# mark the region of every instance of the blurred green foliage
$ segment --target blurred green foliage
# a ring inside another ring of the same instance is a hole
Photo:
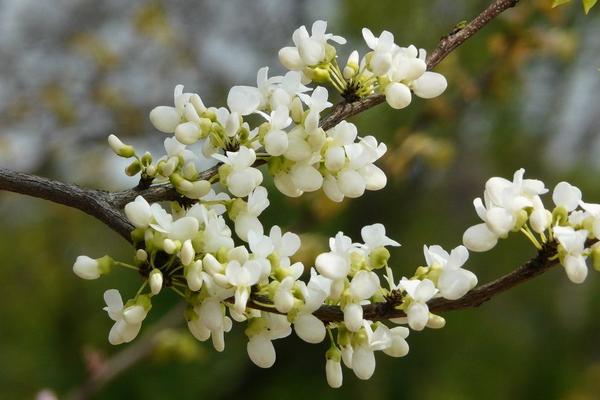
[[[544,158],[543,149],[553,132],[541,136],[532,128],[541,121],[523,120],[520,100],[525,94],[524,74],[533,63],[545,63],[560,69],[572,62],[581,49],[578,26],[599,23],[595,15],[582,20],[569,8],[552,9],[549,0],[523,1],[513,10],[493,22],[437,67],[449,79],[448,93],[433,101],[418,101],[399,113],[382,105],[353,119],[362,133],[373,134],[388,144],[389,151],[382,164],[389,177],[388,188],[339,205],[330,202],[321,194],[309,194],[300,199],[288,199],[270,189],[271,206],[265,216],[265,226],[279,224],[302,234],[308,249],[300,256],[307,261],[326,245],[326,238],[341,230],[357,239],[362,225],[384,221],[390,236],[404,245],[391,254],[396,275],[407,274],[422,263],[422,244],[459,245],[463,230],[477,220],[470,201],[481,193],[486,178],[493,175],[509,176],[518,168],[524,166],[531,177],[542,177],[550,187],[564,178],[581,187],[588,201],[600,201],[600,184],[583,160],[560,172]],[[600,281],[593,273],[582,286],[572,285],[558,269],[515,289],[476,309],[447,313],[447,328],[410,335],[411,352],[404,360],[379,357],[377,370],[371,381],[361,382],[345,369],[344,387],[332,391],[324,381],[325,345],[307,345],[294,337],[276,342],[277,360],[275,367],[264,371],[251,364],[246,355],[243,327],[238,324],[226,338],[226,351],[217,354],[208,343],[198,343],[184,330],[163,335],[155,352],[109,383],[95,397],[99,399],[232,398],[236,396],[266,399],[320,398],[373,399],[396,398],[439,399],[600,399],[600,347],[597,342],[600,325]],[[111,322],[101,310],[103,290],[114,287],[131,294],[139,284],[137,277],[122,270],[93,282],[78,280],[69,270],[76,255],[131,257],[131,248],[116,234],[83,213],[41,201],[2,193],[0,215],[0,279],[4,301],[0,302],[0,399],[31,399],[41,388],[49,388],[62,395],[84,381],[89,371],[128,345],[112,348],[106,339]],[[358,44],[362,26],[393,31],[399,43],[414,43],[429,49],[460,20],[473,16],[489,2],[472,0],[367,2],[350,0],[336,2],[331,14],[319,16],[331,20],[333,29]],[[468,265],[485,282],[511,270],[534,254],[523,238],[511,238],[486,255],[472,255]],[[174,39],[173,19],[165,17],[169,5],[153,1],[130,21],[136,29],[166,43]],[[84,30],[71,37],[72,44],[107,68],[121,62]],[[64,123],[76,123],[69,111],[73,109],[59,87],[47,87],[44,97]],[[160,296],[145,324],[144,331],[177,302],[176,296]],[[139,110],[116,122],[127,132],[146,125],[147,110]],[[112,107],[136,110],[134,105],[124,105],[118,91],[98,90],[97,97]],[[264,41],[277,40],[282,47],[289,38],[272,38],[265,30]]]

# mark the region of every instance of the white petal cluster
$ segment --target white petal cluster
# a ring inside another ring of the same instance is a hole
[[[474,203],[477,214],[485,222],[468,228],[463,237],[464,245],[473,251],[487,251],[494,247],[500,238],[505,238],[511,232],[521,231],[540,251],[546,243],[556,242],[559,260],[564,267],[568,277],[573,283],[581,283],[586,279],[588,271],[586,260],[591,254],[595,266],[600,261],[596,243],[600,236],[600,204],[582,202],[582,194],[580,189],[566,182],[559,182],[552,191],[553,209],[546,209],[540,196],[548,192],[542,181],[523,178],[525,170],[521,169],[516,171],[512,182],[500,177],[490,178],[485,185],[484,200],[477,198]]]
[[[379,80],[380,90],[385,94],[386,100],[392,108],[399,109],[407,107],[411,102],[413,93],[417,96],[425,99],[429,99],[439,96],[445,91],[447,84],[445,77],[438,73],[427,71],[426,58],[426,53],[424,49],[418,49],[414,46],[401,47],[394,43],[394,37],[392,33],[384,31],[377,38],[368,28],[363,28],[362,34],[365,41],[371,50],[362,61],[364,71],[361,73],[367,77],[375,76]]]
[[[284,47],[279,52],[279,60],[285,67],[293,71],[303,71],[309,67],[315,67],[330,62],[335,56],[335,48],[327,43],[329,40],[341,44],[345,44],[346,40],[342,37],[326,33],[327,21],[318,20],[313,23],[310,35],[304,25],[294,31],[292,38],[294,45],[293,47]],[[307,73],[306,80],[310,80],[311,73]]]

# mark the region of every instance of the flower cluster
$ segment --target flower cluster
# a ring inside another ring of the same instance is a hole
[[[326,33],[326,21],[315,21],[310,35],[304,26],[293,33],[294,47],[284,47],[279,53],[282,64],[290,69],[284,76],[268,76],[267,66],[258,70],[256,86],[233,86],[227,95],[227,107],[207,107],[198,94],[184,92],[182,84],[175,87],[173,106],[159,106],[150,111],[150,120],[156,129],[171,136],[164,143],[166,154],[155,161],[150,153],[138,154],[133,146],[125,144],[114,135],[109,136],[109,144],[117,155],[134,160],[125,170],[128,175],[140,174],[143,183],[170,181],[181,194],[197,201],[209,192],[212,184],[218,180],[235,197],[245,197],[263,182],[263,172],[256,166],[268,162],[267,172],[272,175],[276,188],[287,196],[294,197],[321,189],[332,201],[341,202],[345,197],[354,198],[362,196],[365,190],[380,190],[388,183],[384,172],[373,164],[388,150],[372,136],[359,136],[356,126],[344,121],[326,131],[320,127],[322,112],[331,107],[328,90],[324,86],[306,87],[311,81],[332,86],[349,101],[377,93],[384,93],[389,104],[395,108],[403,108],[411,102],[411,92],[423,98],[435,97],[446,89],[446,80],[439,74],[426,71],[425,52],[413,46],[404,48],[394,44],[392,34],[384,31],[378,39],[366,28],[362,33],[371,50],[359,63],[358,52],[353,51],[343,73],[338,66],[336,49],[328,42],[345,43],[343,38]],[[252,127],[247,120],[250,115],[257,115],[265,121]],[[218,173],[206,169],[219,164]]]
[[[352,51],[342,71],[337,64],[335,47],[328,43],[328,40],[342,44],[346,42],[343,38],[325,33],[327,24],[323,21],[317,21],[313,24],[310,36],[305,26],[298,28],[293,35],[294,47],[285,47],[280,50],[279,57],[282,64],[291,71],[298,71],[302,73],[302,77],[305,82],[313,81],[330,83],[347,98],[352,99],[376,93],[384,94],[389,105],[396,109],[406,108],[411,102],[413,93],[419,97],[426,99],[437,97],[446,90],[447,82],[442,74],[427,71],[426,54],[425,49],[418,49],[414,46],[402,47],[396,44],[392,33],[384,31],[377,38],[367,27],[362,30],[363,37],[370,51],[360,58],[357,50]]]
[[[333,201],[359,197],[367,190],[381,190],[386,184],[386,175],[374,164],[387,150],[374,136],[359,136],[356,126],[344,120],[326,131],[322,127],[321,113],[332,106],[325,86],[306,87],[311,82],[333,86],[347,101],[382,92],[391,106],[400,109],[410,104],[412,93],[427,99],[441,94],[447,86],[443,76],[426,71],[425,52],[414,47],[398,47],[389,31],[376,38],[367,28],[362,33],[371,51],[360,60],[355,50],[341,72],[332,43],[344,44],[344,38],[327,33],[325,21],[316,21],[310,34],[304,26],[293,32],[294,46],[281,49],[280,61],[291,70],[283,76],[269,76],[267,66],[258,70],[256,86],[234,86],[227,95],[227,107],[207,107],[198,94],[184,92],[181,84],[175,87],[173,106],[159,106],[150,111],[150,120],[156,129],[170,136],[164,140],[165,155],[155,160],[149,152],[139,156],[135,148],[111,134],[107,142],[117,155],[132,160],[125,172],[129,175],[141,174],[141,186],[169,181],[182,196],[181,200],[167,204],[150,203],[140,195],[123,209],[132,226],[131,237],[136,250],[133,263],[124,263],[107,256],[97,259],[79,256],[72,269],[82,279],[96,279],[120,267],[135,270],[144,280],[134,297],[125,303],[117,289],[105,291],[106,312],[115,323],[109,335],[110,344],[128,343],[136,337],[155,297],[166,288],[180,296],[187,304],[185,316],[189,330],[200,342],[210,339],[217,352],[225,348],[225,334],[231,330],[233,322],[246,323],[247,353],[258,367],[270,368],[277,358],[273,341],[293,333],[308,343],[322,343],[328,336],[331,344],[326,352],[326,377],[332,388],[342,384],[342,362],[361,379],[368,379],[375,370],[375,350],[398,358],[407,354],[409,329],[441,328],[446,321],[430,312],[428,302],[437,296],[453,301],[463,296],[478,283],[475,274],[463,268],[469,253],[462,245],[448,253],[439,246],[424,247],[426,263],[409,278],[394,281],[388,247],[400,245],[388,237],[381,223],[363,227],[361,244],[340,232],[330,240],[330,251],[318,255],[309,269],[292,259],[301,246],[300,237],[274,225],[267,233],[258,217],[270,205],[260,165],[265,163],[277,189],[291,198],[321,189]],[[376,313],[383,303],[393,316]],[[407,325],[391,327],[382,321],[389,317],[390,324]],[[333,315],[323,314],[332,309],[339,313]],[[255,127],[249,121],[261,120]]]
[[[407,324],[413,330],[443,327],[444,319],[429,312],[427,302],[434,297],[458,300],[477,284],[477,277],[462,267],[469,256],[463,245],[448,253],[439,246],[424,247],[426,266],[419,267],[410,279],[404,277],[396,283],[388,263],[390,256],[387,247],[400,245],[387,237],[384,225],[378,224],[364,227],[361,232],[363,243],[355,243],[341,232],[330,240],[330,250],[317,256],[307,282],[301,279],[305,269],[302,263],[291,260],[300,247],[300,238],[292,233],[283,233],[278,226],[271,227],[268,236],[254,229],[246,231],[247,244],[236,246],[232,232],[225,218],[237,207],[236,200],[225,199],[200,202],[186,209],[173,202],[170,213],[157,203],[150,205],[140,196],[125,207],[126,216],[135,227],[132,236],[137,249],[134,264],[119,262],[107,256],[97,259],[79,256],[72,270],[83,279],[95,279],[119,266],[136,270],[145,280],[135,296],[124,304],[119,292],[113,288],[105,292],[106,310],[115,323],[109,334],[110,343],[119,344],[131,341],[136,337],[156,295],[166,287],[181,296],[188,305],[185,315],[190,332],[200,341],[211,339],[215,350],[222,351],[225,346],[225,335],[232,327],[233,321],[248,323],[245,332],[248,337],[247,351],[250,358],[258,367],[269,368],[275,363],[276,355],[273,341],[288,336],[293,332],[307,343],[322,343],[329,332],[331,343],[326,353],[326,373],[329,384],[334,387],[342,385],[341,361],[361,379],[369,379],[375,368],[374,351],[380,350],[394,358],[407,355],[409,329],[403,326],[389,327],[381,321],[373,320],[364,313],[369,304],[385,302],[394,297],[392,305],[402,317],[390,319],[394,324]],[[343,316],[338,320],[323,318],[321,308],[324,304],[338,307]],[[382,286],[379,271],[383,271],[387,287]]]
[[[500,177],[492,177],[486,182],[483,200],[476,198],[474,204],[477,214],[483,222],[467,229],[463,237],[464,245],[471,250],[480,252],[487,251],[496,246],[498,239],[507,237],[510,232],[521,232],[530,240],[537,249],[542,249],[544,244],[557,242],[557,256],[571,281],[575,283],[581,283],[586,279],[588,271],[586,260],[591,255],[595,269],[600,267],[600,248],[597,243],[600,238],[600,204],[582,202],[582,194],[580,189],[566,182],[559,182],[552,191],[553,209],[545,209],[540,196],[549,191],[541,180],[524,179],[524,168],[515,172],[512,182]]]

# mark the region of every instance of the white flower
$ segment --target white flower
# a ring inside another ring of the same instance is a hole
[[[186,104],[190,101],[192,101],[201,108],[203,108],[203,106],[199,96],[188,93],[183,93],[183,85],[177,85],[174,90],[174,101],[175,107],[161,106],[155,107],[150,113],[149,118],[154,127],[160,131],[166,133],[173,133],[180,122],[185,111]]]
[[[189,239],[192,239],[199,230],[199,223],[196,218],[189,216],[184,216],[176,220],[173,220],[173,216],[161,207],[159,203],[155,203],[150,206],[154,222],[149,225],[156,231],[164,234],[168,239],[180,241],[182,242]]]
[[[148,227],[152,220],[152,211],[148,202],[141,196],[137,196],[134,201],[129,203],[125,206],[124,211],[128,219],[136,228],[140,228],[144,229]]]
[[[258,218],[258,217],[269,205],[268,195],[267,191],[264,187],[260,186],[251,191],[248,196],[248,200],[245,208],[235,216],[234,220],[236,233],[239,238],[247,242],[248,240],[248,234],[251,230],[258,234],[262,235],[264,231],[263,227]]]
[[[411,298],[411,302],[406,311],[409,326],[414,330],[420,331],[424,329],[429,319],[429,309],[426,303],[437,294],[438,290],[432,281],[428,279],[420,280],[403,278],[400,282],[399,286],[406,291],[407,295]]]
[[[255,285],[259,280],[261,273],[261,265],[257,261],[251,260],[246,261],[242,266],[238,260],[234,260],[228,262],[225,272],[229,284],[235,287],[235,299],[234,308],[237,312],[242,313],[245,311],[247,302],[249,298],[251,286]]]
[[[214,297],[211,297],[204,300],[199,307],[195,307],[195,311],[199,317],[199,324],[202,324],[210,333],[215,350],[220,352],[224,350],[224,333],[231,331],[232,323],[231,319],[224,314],[224,307],[218,299]]]
[[[214,154],[213,157],[230,167],[226,179],[222,182],[235,197],[245,197],[262,182],[263,178],[262,173],[257,169],[252,167],[256,159],[256,155],[253,149],[241,146],[238,152],[227,152],[227,157],[219,154]]]
[[[332,280],[344,279],[350,271],[350,258],[351,252],[356,251],[356,247],[352,243],[351,239],[343,234],[341,231],[334,238],[330,238],[330,243],[329,241],[331,251],[329,252],[318,255],[315,261],[316,268],[320,274]]]
[[[126,145],[115,135],[111,134],[108,138],[109,145],[114,152],[116,154],[122,157],[128,158],[134,156],[135,152],[134,148],[130,145]]]
[[[413,81],[410,86],[415,95],[425,99],[429,99],[434,98],[442,94],[447,89],[447,82],[444,76],[435,72],[426,71],[418,78]]]
[[[409,353],[409,346],[406,340],[410,332],[408,328],[400,326],[390,329],[391,341],[391,345],[387,348],[382,350],[384,353],[392,357],[402,357]]]
[[[289,109],[285,106],[280,106],[272,112],[269,120],[271,128],[265,135],[264,142],[265,149],[267,153],[273,156],[280,156],[287,150],[289,141],[288,140],[288,134],[283,129],[287,128],[291,123],[291,119],[289,116]]]
[[[374,272],[361,270],[353,277],[348,290],[348,298],[349,304],[346,305],[344,309],[344,322],[347,328],[353,332],[357,332],[363,324],[363,310],[361,306],[361,302],[370,298],[376,293],[380,286],[379,277]]]
[[[373,250],[379,247],[392,246],[400,246],[399,243],[391,239],[386,236],[386,231],[384,225],[380,223],[364,226],[361,230],[361,236],[366,246],[369,250]]]
[[[392,336],[389,329],[384,325],[379,323],[374,331],[371,330],[370,322],[365,321],[363,325],[366,333],[367,341],[360,344],[353,349],[351,365],[355,374],[359,379],[366,380],[370,378],[374,372],[376,364],[374,353],[374,351],[383,350],[389,348],[392,344]]]
[[[366,43],[372,50],[369,66],[372,72],[376,75],[381,76],[386,74],[392,66],[393,52],[395,46],[393,34],[384,30],[377,39],[370,30],[364,27],[361,32]]]
[[[428,265],[432,270],[441,269],[440,275],[437,280],[437,287],[441,296],[450,300],[455,300],[462,297],[477,284],[477,277],[470,271],[461,268],[467,260],[469,255],[467,249],[463,246],[459,246],[452,250],[450,254],[438,245],[428,247],[424,245],[424,254]]]
[[[147,296],[139,296],[138,300],[135,304],[125,307],[121,296],[118,290],[114,289],[110,289],[104,292],[104,299],[107,305],[104,309],[115,323],[111,329],[109,335],[109,342],[114,345],[130,342],[137,336],[141,328],[142,322],[145,318],[150,307],[149,300],[145,303],[141,299],[148,300]]]
[[[269,313],[263,313],[261,317],[251,320],[249,328],[246,332],[249,336],[249,340],[247,346],[247,351],[250,358],[253,363],[262,368],[269,368],[275,363],[276,357],[276,353],[272,341],[277,339],[286,337],[291,334],[291,329],[290,324],[285,316]]]
[[[469,228],[464,234],[463,241],[466,247],[473,251],[487,251],[496,245],[498,238],[503,238],[516,227],[522,213],[527,208],[533,207],[537,202],[536,197],[547,192],[543,182],[530,179],[523,179],[525,169],[519,169],[514,175],[512,182],[500,177],[493,177],[486,182],[483,202],[479,197],[473,201],[477,214],[485,222]]]
[[[257,110],[261,102],[261,93],[257,88],[248,86],[233,86],[228,93],[227,102],[228,107],[232,113],[236,113],[243,116],[253,113]]]
[[[387,85],[384,92],[387,103],[394,109],[402,109],[410,105],[412,98],[411,92],[408,86],[402,83],[396,82],[392,82]]]
[[[582,194],[580,189],[566,182],[559,182],[555,187],[553,191],[552,198],[553,201],[556,206],[564,208],[568,213],[576,209],[581,201],[582,198]]]
[[[337,388],[341,387],[343,380],[343,375],[340,360],[328,359],[326,361],[326,377],[328,385],[333,388]]]
[[[102,273],[98,260],[82,255],[83,256],[78,256],[73,266],[73,272],[79,277],[87,280],[91,280],[99,278]]]
[[[295,47],[284,47],[279,52],[279,58],[281,63],[287,68],[291,70],[301,71],[305,66],[314,66],[325,61],[326,53],[326,46],[328,39],[343,45],[346,42],[344,38],[326,33],[327,22],[319,20],[313,23],[310,36],[304,25],[295,30],[292,37]]]
[[[572,227],[567,227],[555,226],[553,230],[554,235],[565,253],[563,262],[568,278],[575,283],[582,283],[586,279],[588,271],[586,264],[586,255],[584,257],[585,245],[588,235],[588,231],[584,230],[579,230],[575,231]]]
[[[148,279],[149,284],[151,291],[152,295],[157,295],[161,290],[163,286],[163,276],[162,272],[158,269],[154,268],[150,273]]]

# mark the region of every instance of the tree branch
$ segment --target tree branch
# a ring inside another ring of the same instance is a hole
[[[134,229],[122,212],[125,205],[140,195],[150,202],[176,200],[182,198],[170,184],[158,184],[147,188],[139,187],[117,192],[110,192],[85,188],[40,177],[0,168],[0,190],[10,191],[44,199],[78,209],[100,220],[131,243],[130,232]],[[435,311],[444,311],[477,306],[498,294],[549,269],[554,263],[549,256],[557,251],[555,245],[544,249],[533,259],[514,271],[494,281],[475,289],[461,299],[455,301],[435,300],[430,303],[430,310]],[[518,0],[495,0],[476,17],[462,28],[442,37],[437,47],[431,52],[426,66],[431,69],[441,62],[444,58],[501,13],[517,4]],[[331,113],[320,121],[323,129],[328,129],[345,119],[384,102],[384,95],[372,95],[349,103],[343,102],[336,105]],[[403,316],[403,312],[396,310],[394,302],[389,301],[365,306],[365,317],[374,320]],[[324,306],[314,314],[325,321],[341,321],[344,315],[338,307]],[[202,178],[207,179],[217,173],[217,166],[202,172]],[[272,308],[255,303],[253,307],[273,312]],[[254,297],[257,301],[262,302],[260,298]]]
[[[484,10],[476,17],[462,28],[453,31],[447,35],[442,37],[436,48],[430,53],[427,62],[427,69],[430,70],[439,64],[449,54],[500,14],[510,8],[515,7],[519,0],[495,0]],[[385,96],[381,94],[374,94],[350,103],[342,102],[336,105],[331,113],[321,121],[321,127],[326,130],[331,128],[349,117],[364,111],[384,102]]]

